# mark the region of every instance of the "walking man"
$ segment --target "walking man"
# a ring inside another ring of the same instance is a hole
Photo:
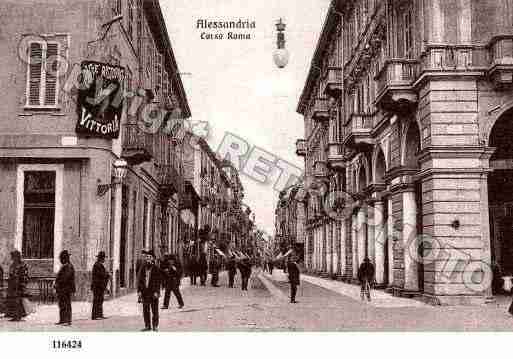
[[[97,256],[97,260],[94,265],[92,272],[92,278],[91,289],[93,293],[92,320],[106,319],[103,314],[103,309],[104,295],[110,276],[106,270],[104,264],[106,255],[104,251],[100,251]]]
[[[219,279],[219,274],[220,260],[218,255],[214,253],[211,263],[211,272],[212,276],[211,279],[211,283],[212,287],[219,287],[218,283]]]
[[[161,284],[161,276],[159,268],[155,264],[155,256],[153,250],[143,251],[145,262],[138,274],[137,287],[139,300],[143,305],[143,312],[145,327],[142,331],[158,331],[159,317],[159,300]]]
[[[296,299],[297,287],[300,283],[300,272],[299,267],[297,263],[297,258],[294,254],[288,262],[287,267],[290,286],[290,302],[293,303],[297,303]]]
[[[177,257],[173,255],[166,255],[165,260],[162,265],[163,282],[165,286],[165,292],[164,301],[162,309],[169,309],[170,293],[172,292],[176,298],[179,305],[179,309],[183,308],[184,304],[182,296],[179,289],[181,281],[182,275],[182,268]]]
[[[272,275],[274,266],[274,264],[272,260],[273,259],[269,260],[268,264],[269,274]]]
[[[251,275],[251,264],[249,258],[244,258],[240,264],[239,263],[239,268],[241,275],[241,279],[242,283],[241,287],[243,291],[247,291],[248,289],[248,285],[249,279]]]
[[[75,272],[73,266],[70,261],[70,255],[67,250],[63,250],[60,254],[59,258],[61,263],[61,267],[56,276],[55,285],[54,285],[58,301],[59,313],[59,322],[55,325],[61,325],[70,326],[72,322],[72,310],[71,299],[76,290],[75,283]]]
[[[190,284],[193,285],[197,285],[198,267],[198,262],[195,255],[191,254],[188,261],[188,268],[190,279]]]
[[[228,261],[227,263],[227,267],[229,280],[229,288],[233,288],[234,286],[234,281],[237,269],[236,264],[236,260],[234,255],[232,253],[232,255]]]
[[[206,285],[208,269],[208,263],[207,261],[206,254],[201,252],[198,265],[201,287]]]
[[[370,291],[372,282],[373,284],[375,272],[374,265],[370,262],[369,258],[366,257],[358,270],[357,276],[361,284],[361,296],[362,302],[366,296],[369,302],[371,300]]]

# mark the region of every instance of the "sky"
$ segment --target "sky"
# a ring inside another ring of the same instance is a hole
[[[258,147],[303,169],[303,159],[295,155],[295,143],[298,138],[304,138],[304,126],[302,116],[295,111],[305,82],[318,38],[331,0],[160,0],[167,28],[192,113],[191,121],[208,121],[210,130],[207,140],[215,152],[226,134],[230,133],[244,139],[249,145]],[[252,208],[257,227],[264,230],[270,235],[274,235],[274,213],[279,193],[272,187],[279,175],[279,170],[274,170],[267,183],[260,183],[241,172],[240,177],[245,190],[244,202]],[[289,64],[283,69],[279,69],[274,65],[272,57],[276,44],[275,22],[282,17],[286,25],[286,47],[290,54]],[[202,19],[209,21],[233,21],[244,20],[255,21],[256,27],[252,29],[215,30],[197,28],[197,21]],[[226,39],[228,31],[250,34],[251,40]],[[200,39],[202,32],[213,34],[223,33],[225,37],[221,40]]]

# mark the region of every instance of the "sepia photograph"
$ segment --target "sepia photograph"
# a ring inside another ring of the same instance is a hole
[[[513,0],[0,0],[0,336],[2,341],[25,332],[44,335],[52,351],[82,350],[88,333],[118,333],[117,339],[138,344],[138,338],[160,338],[159,344],[184,333],[230,333],[234,335],[265,333],[261,340],[285,333],[337,334],[341,340],[351,341],[351,332],[382,339],[387,333],[512,332],[513,321]]]

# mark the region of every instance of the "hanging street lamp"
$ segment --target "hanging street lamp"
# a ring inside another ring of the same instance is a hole
[[[277,48],[274,52],[273,57],[275,63],[278,68],[284,68],[288,64],[289,58],[289,53],[285,46],[285,36],[284,32],[287,25],[281,19],[276,23],[277,35]]]

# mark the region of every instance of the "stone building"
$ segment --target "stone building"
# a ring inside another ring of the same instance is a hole
[[[305,158],[308,218],[307,223],[306,262],[310,270],[351,281],[355,279],[358,265],[367,256],[375,263],[377,283],[399,295],[419,296],[433,303],[453,304],[482,302],[491,295],[492,266],[500,269],[504,275],[513,274],[513,243],[511,239],[512,165],[513,148],[511,144],[513,101],[513,5],[512,1],[438,0],[367,0],[335,1],[330,6],[297,110],[305,117],[305,138],[297,142],[297,153]],[[339,211],[333,211],[337,196]]]
[[[78,298],[86,298],[90,284],[90,272],[97,253],[102,250],[107,253],[109,271],[113,273],[112,291],[116,296],[134,288],[139,252],[144,247],[154,249],[157,255],[176,250],[179,237],[179,197],[183,187],[182,143],[173,133],[190,112],[158,0],[125,0],[15,1],[7,0],[0,3],[1,42],[0,77],[2,101],[0,105],[0,174],[0,200],[3,204],[3,212],[0,218],[0,262],[5,268],[9,261],[9,252],[15,248],[21,250],[33,280],[45,279],[51,281],[59,267],[58,255],[63,248],[69,251],[76,271]],[[119,97],[81,98],[85,85],[104,86],[111,82],[106,91]],[[128,163],[126,176],[119,184],[113,166],[121,157]],[[144,115],[155,112],[165,114],[175,128],[166,132],[163,118]],[[98,112],[85,113],[86,106],[97,106]],[[109,112],[113,108],[120,109],[120,117]],[[119,135],[108,136],[109,131],[118,129]],[[114,122],[105,125],[100,121],[114,118]]]

